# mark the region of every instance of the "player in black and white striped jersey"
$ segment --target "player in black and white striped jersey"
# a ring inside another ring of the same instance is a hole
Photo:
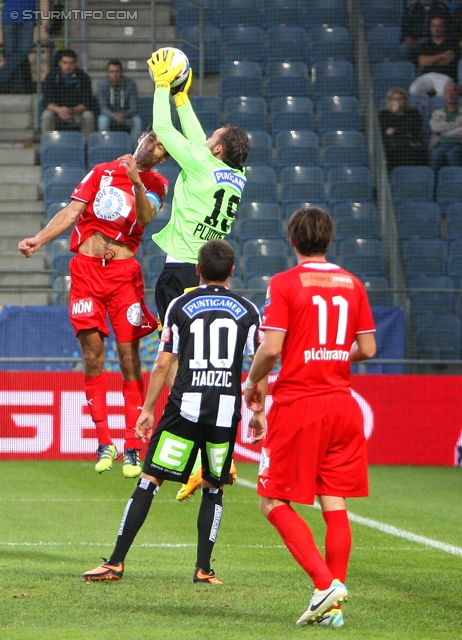
[[[228,480],[238,423],[241,417],[241,374],[245,347],[252,358],[258,346],[260,317],[257,307],[251,302],[227,288],[228,277],[232,274],[235,256],[232,247],[225,240],[211,240],[200,248],[197,272],[201,279],[199,287],[180,296],[171,302],[167,310],[159,351],[151,375],[144,406],[136,425],[136,433],[143,440],[149,436],[154,426],[154,406],[165,383],[170,366],[174,359],[178,359],[178,372],[162,417],[150,441],[141,477],[125,511],[114,551],[110,559],[99,567],[82,575],[85,580],[121,580],[125,557],[150,508],[153,498],[165,479],[181,482],[187,481],[199,450],[202,458],[202,499],[198,517],[198,535],[197,558],[193,581],[220,584],[209,564],[221,519],[223,486]],[[262,407],[255,404],[248,435],[256,442],[265,437],[266,425]]]

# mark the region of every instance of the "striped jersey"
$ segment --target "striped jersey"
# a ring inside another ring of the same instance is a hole
[[[245,347],[252,357],[258,347],[260,316],[257,308],[253,303],[223,286],[213,284],[201,286],[174,299],[167,309],[159,350],[170,352],[179,356],[178,371],[169,398],[178,408],[183,417],[193,422],[201,422],[222,427],[235,426],[241,416],[241,374]]]

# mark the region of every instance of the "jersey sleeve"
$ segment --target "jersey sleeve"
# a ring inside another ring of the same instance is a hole
[[[93,199],[98,190],[101,176],[101,172],[100,165],[95,165],[82,180],[79,185],[77,185],[71,195],[71,199],[84,202],[88,202]]]
[[[255,310],[256,311],[253,323],[250,325],[248,334],[246,342],[246,346],[249,356],[254,356],[256,352],[260,342],[260,334],[259,330],[261,322],[259,311]]]
[[[265,310],[261,329],[271,329],[287,331],[289,324],[289,307],[287,297],[287,283],[285,287],[281,277],[284,274],[278,274],[270,279],[267,293]]]
[[[177,109],[182,129],[187,139],[194,145],[204,145],[206,141],[206,135],[192,107],[191,103],[186,104]]]
[[[176,298],[170,302],[165,315],[164,323],[159,343],[159,352],[162,351],[168,352],[174,354],[178,354],[178,346],[179,342],[178,338],[179,334],[177,315],[177,311],[174,304],[177,299]]]
[[[370,306],[364,287],[361,282],[359,288],[360,296],[358,312],[358,320],[357,324],[356,333],[364,333],[375,332],[375,325],[372,313]]]
[[[192,170],[197,167],[198,163],[202,163],[210,153],[205,146],[205,133],[203,139],[203,144],[197,145],[192,143],[180,132],[172,124],[169,97],[170,93],[162,89],[157,89],[154,94],[153,109],[153,115],[154,131],[168,152],[170,156],[174,158],[182,168]]]

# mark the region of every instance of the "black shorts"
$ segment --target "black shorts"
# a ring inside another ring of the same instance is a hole
[[[150,441],[143,467],[143,472],[148,475],[163,479],[186,483],[196,460],[198,448],[201,450],[201,459],[203,471],[203,479],[217,487],[228,482],[237,430],[237,421],[233,421],[232,427],[225,428],[198,422],[194,423],[182,417],[177,406],[168,401],[162,417]]]
[[[155,299],[157,311],[158,329],[160,335],[168,306],[173,299],[183,294],[186,290],[194,288],[199,285],[199,277],[196,273],[196,265],[188,263],[166,263],[156,283],[155,292]]]

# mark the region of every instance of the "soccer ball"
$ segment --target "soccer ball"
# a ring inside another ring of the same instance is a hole
[[[167,53],[171,50],[175,51],[171,62],[172,69],[179,64],[183,64],[182,68],[171,84],[171,87],[174,88],[182,84],[187,78],[190,71],[190,64],[188,59],[186,55],[180,50],[173,47],[163,48],[164,54],[164,59],[166,59]],[[150,76],[153,77],[151,69],[149,69]]]

